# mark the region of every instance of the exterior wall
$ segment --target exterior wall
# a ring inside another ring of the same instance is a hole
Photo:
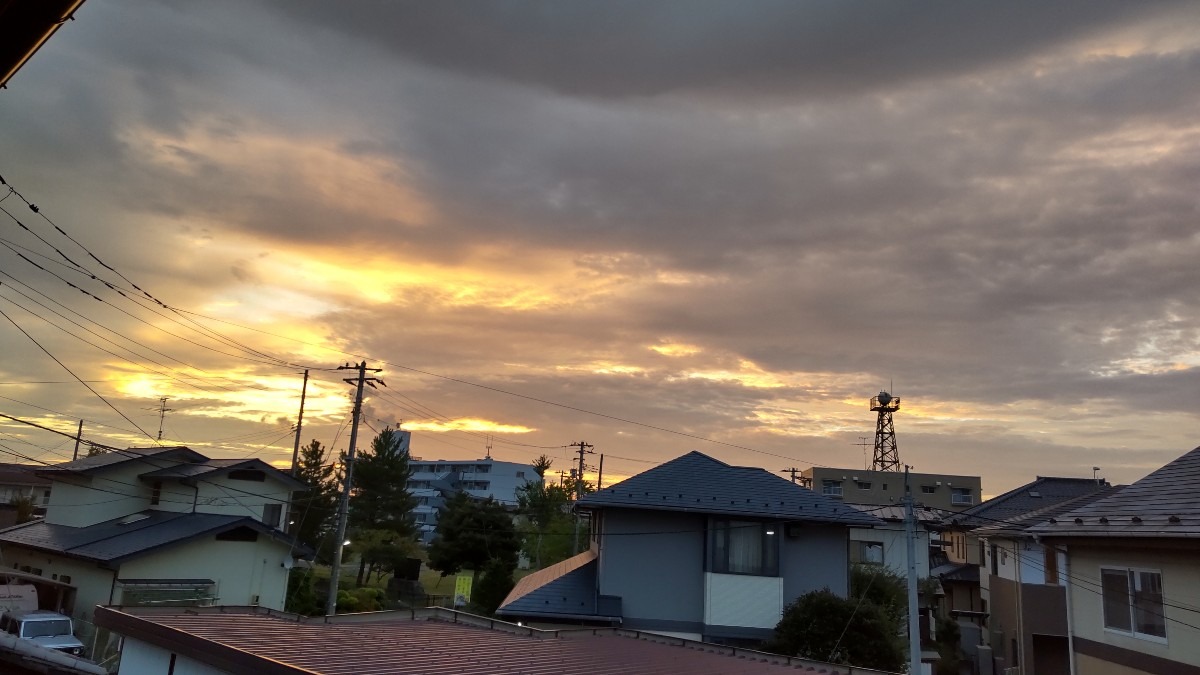
[[[960,564],[982,565],[983,561],[980,552],[980,542],[977,537],[966,532],[960,531],[949,531],[943,533],[942,538],[950,542],[950,546],[944,549],[949,561]]]
[[[245,605],[258,604],[264,607],[282,610],[286,594],[288,570],[282,566],[283,560],[290,557],[290,549],[284,544],[260,534],[257,542],[218,541],[211,536],[142,556],[121,565],[118,577],[124,579],[185,579],[192,578],[211,579],[217,582],[218,605]],[[120,598],[115,598],[113,602],[120,604]],[[258,602],[254,603],[254,596],[258,596]]]
[[[841,481],[841,497],[846,503],[881,505],[898,504],[904,495],[904,473],[851,469],[813,467],[804,471],[802,475],[814,491],[822,494],[825,480]],[[936,474],[910,473],[909,478],[914,496],[919,503],[936,508],[957,511],[962,511],[981,502],[981,477]],[[971,490],[971,503],[955,503],[952,497],[954,488],[965,488]],[[922,492],[925,486],[933,489],[932,493]],[[859,483],[870,484],[869,488],[860,487]]]
[[[1073,635],[1088,641],[1119,650],[1135,660],[1140,655],[1150,656],[1139,660],[1149,663],[1156,657],[1180,664],[1200,665],[1200,631],[1186,624],[1198,625],[1194,612],[1179,607],[1200,607],[1200,553],[1193,543],[1190,547],[1166,548],[1152,540],[1125,542],[1115,539],[1094,544],[1068,544],[1070,584],[1068,588]],[[1102,597],[1100,593],[1100,568],[1108,566],[1152,569],[1161,571],[1164,597],[1168,603],[1163,612],[1166,617],[1166,644],[1104,628]],[[1138,672],[1134,670],[1106,670],[1098,668],[1087,672]],[[1078,655],[1082,648],[1077,644],[1075,650]],[[1147,672],[1156,672],[1158,668],[1149,668]]]
[[[278,504],[285,508],[290,494],[286,485],[269,477],[263,482],[239,480],[232,480],[225,476],[216,476],[197,483],[198,493],[196,497],[196,512],[238,516],[243,517],[249,516],[263,521],[264,504]],[[282,521],[272,525],[281,530]]]
[[[138,475],[154,469],[140,462],[130,462],[124,465],[113,467],[102,476],[63,477],[53,482],[50,501],[47,507],[46,523],[83,527],[148,509],[151,492],[150,486],[139,480]]]
[[[705,581],[704,574],[706,517],[702,515],[612,508],[603,510],[598,575],[599,595],[621,596],[624,625],[629,628],[694,633],[703,630]]]
[[[118,675],[141,675],[151,673],[172,673],[172,675],[235,675],[231,672],[215,668],[183,656],[177,656],[173,668],[171,666],[171,652],[138,640],[126,637],[123,642]]]
[[[878,542],[883,545],[883,563],[886,568],[900,575],[907,575],[907,549],[905,528],[903,524],[888,523],[884,526],[873,528],[849,528],[850,547],[854,547],[860,541]],[[922,527],[918,527],[916,545],[917,569],[918,577],[923,579],[929,577],[929,548],[930,532]],[[851,560],[855,559],[852,553]]]
[[[788,604],[805,593],[827,587],[838,595],[845,597],[849,595],[848,537],[846,528],[814,525],[803,525],[793,528],[783,541],[781,569],[784,579],[784,605]]]
[[[101,604],[108,604],[114,581],[114,572],[92,563],[43,552],[39,552],[6,544],[1,551],[4,561],[8,567],[19,567],[27,565],[35,569],[41,569],[41,576],[47,579],[52,579],[66,575],[70,577],[70,583],[77,588],[73,608],[64,608],[76,620],[91,621],[94,606]],[[39,598],[40,602],[45,603],[45,599]]]

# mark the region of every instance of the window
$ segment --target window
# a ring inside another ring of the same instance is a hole
[[[936,493],[936,486],[927,485],[923,485],[921,488],[923,494],[932,494]]]
[[[822,480],[822,494],[830,496],[842,496],[842,485],[841,481],[833,480]]]
[[[222,532],[215,535],[215,539],[218,541],[243,542],[255,542],[258,538],[258,533],[249,527],[243,526],[228,531]]]
[[[1045,580],[1046,584],[1053,585],[1058,585],[1058,567],[1057,550],[1049,545],[1044,548],[1044,558]]]
[[[278,527],[281,518],[282,504],[275,503],[273,504],[265,504],[263,510],[263,515],[262,522],[271,527]]]
[[[973,503],[973,496],[970,488],[952,488],[952,496],[951,503],[957,505],[968,505]]]
[[[1121,568],[1101,568],[1104,628],[1130,633],[1135,636],[1165,639],[1166,635],[1161,572],[1156,571]]]
[[[855,481],[856,487],[860,490],[868,490],[872,489],[872,483],[868,481]]]
[[[48,490],[44,490],[42,500],[42,505],[47,505],[50,503],[50,499],[51,491],[47,489]]]
[[[517,471],[516,473],[516,477],[519,478],[524,478],[525,476],[525,472],[523,471]]]
[[[69,584],[71,583],[71,576],[69,575],[60,575],[58,580],[64,583]]]
[[[490,465],[485,464],[475,465],[475,473],[490,473]]]
[[[782,526],[772,523],[722,519],[713,519],[712,524],[712,571],[717,573],[774,576],[778,575],[779,540],[782,534]]]
[[[162,481],[154,481],[152,484],[152,488],[150,500],[150,505],[160,505],[162,489]]]
[[[236,480],[260,482],[264,482],[266,477],[265,472],[258,470],[240,469],[238,470],[233,470],[228,473],[228,478],[232,480]]]
[[[884,560],[884,548],[882,542],[868,541],[855,541],[851,543],[851,562],[855,563],[874,564],[883,564]]]

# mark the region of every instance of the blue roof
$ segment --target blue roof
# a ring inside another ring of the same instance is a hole
[[[597,602],[597,554],[589,550],[526,576],[519,580],[497,611],[497,615],[557,618],[600,618]]]
[[[774,518],[792,521],[824,522],[864,527],[880,525],[880,520],[849,505],[802,487],[760,468],[732,466],[701,453],[693,451],[607,488],[585,496],[578,502],[581,507],[591,509],[616,507],[653,510],[693,512],[720,515]]]
[[[0,543],[36,549],[103,563],[117,563],[165,546],[183,543],[202,536],[228,531],[241,527],[248,527],[291,545],[292,538],[250,517],[199,513],[179,513],[151,510],[85,527],[74,527],[37,520],[0,531]],[[296,544],[296,553],[307,554],[311,551],[301,544]]]

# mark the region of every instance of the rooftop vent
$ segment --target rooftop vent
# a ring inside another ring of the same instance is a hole
[[[1104,524],[1108,524],[1109,520],[1105,517],[1100,517],[1099,519],[1099,523]]]
[[[1178,516],[1173,515],[1168,518],[1168,522],[1174,524],[1178,524],[1182,521],[1181,520]]]
[[[1040,492],[1035,490],[1032,490],[1028,492],[1028,496],[1034,498],[1041,498],[1041,496]]]
[[[1143,522],[1141,518],[1137,516],[1133,516],[1131,520],[1131,522],[1135,524],[1139,524]]]
[[[1074,519],[1075,524],[1080,525],[1084,524],[1083,523],[1083,519],[1078,517]]]

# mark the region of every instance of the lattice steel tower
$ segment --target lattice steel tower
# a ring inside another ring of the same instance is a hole
[[[899,459],[892,414],[900,408],[900,397],[895,397],[884,390],[870,400],[871,410],[878,413],[872,466],[872,470],[881,471],[900,471],[901,467]]]

